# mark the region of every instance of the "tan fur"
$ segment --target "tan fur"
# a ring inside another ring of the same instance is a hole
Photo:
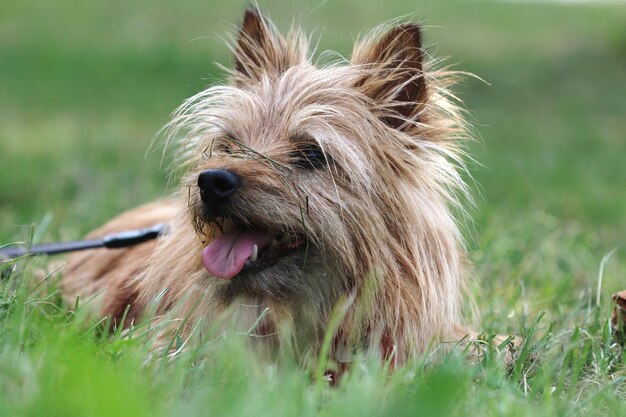
[[[449,90],[457,74],[435,69],[422,49],[420,27],[413,23],[400,24],[356,42],[350,63],[312,64],[305,35],[294,29],[285,39],[255,10],[248,10],[234,48],[235,62],[228,84],[209,88],[184,103],[167,129],[180,154],[175,168],[187,171],[176,199],[140,207],[113,220],[93,235],[168,221],[171,233],[155,242],[123,250],[85,252],[71,258],[63,281],[67,300],[102,293],[98,311],[119,321],[127,305],[132,306],[127,320],[136,320],[149,305],[155,305],[158,321],[170,320],[177,325],[162,326],[161,343],[167,346],[182,319],[186,321],[181,335],[200,334],[234,314],[243,329],[257,324],[256,331],[273,346],[292,349],[301,354],[318,350],[332,311],[341,312],[333,346],[335,359],[357,349],[402,363],[423,352],[434,342],[459,338],[459,301],[464,274],[465,252],[454,211],[461,215],[466,188],[459,173],[463,157],[460,142],[465,136],[465,124]],[[232,223],[306,237],[307,253],[283,259],[275,266],[242,279],[223,281],[210,276],[202,264],[200,254],[209,241]],[[225,219],[207,214],[197,190],[198,173],[211,168],[229,169],[243,180]],[[298,165],[298,150],[313,143],[328,157],[328,166],[305,169]]]

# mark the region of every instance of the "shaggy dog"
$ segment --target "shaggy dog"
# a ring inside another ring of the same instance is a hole
[[[185,170],[179,192],[170,200],[151,203],[123,214],[91,234],[95,236],[160,223],[168,223],[170,232],[159,240],[126,249],[82,252],[70,258],[62,284],[67,301],[93,296],[101,315],[111,317],[116,326],[127,326],[134,320],[151,315],[159,331],[156,348],[170,347],[175,334],[184,339],[236,318],[236,325],[253,329],[272,350],[287,348],[300,354],[318,353],[325,334],[332,331],[331,357],[340,362],[356,350],[401,364],[421,353],[438,341],[457,340],[465,334],[457,324],[466,256],[455,213],[462,213],[461,201],[467,192],[461,176],[465,123],[449,89],[457,74],[436,68],[423,49],[420,25],[407,22],[380,30],[357,42],[349,61],[314,65],[310,58],[307,37],[296,28],[283,38],[257,10],[247,10],[233,47],[234,65],[227,84],[210,87],[183,103],[168,126],[171,141],[179,151],[175,169]]]

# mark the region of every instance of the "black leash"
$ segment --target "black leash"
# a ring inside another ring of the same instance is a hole
[[[111,249],[128,247],[152,240],[165,233],[167,229],[167,224],[158,224],[151,227],[140,229],[120,232],[104,236],[104,238],[88,240],[68,242],[51,243],[28,246],[13,246],[4,248],[0,248],[0,260],[5,259],[11,259],[23,256],[50,255],[77,251],[98,248],[107,248]]]

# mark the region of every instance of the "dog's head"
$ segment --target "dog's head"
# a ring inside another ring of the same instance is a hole
[[[463,187],[453,161],[460,157],[454,136],[463,130],[456,109],[447,98],[446,77],[438,77],[424,61],[420,27],[413,23],[399,24],[357,43],[350,61],[314,66],[310,59],[306,36],[296,30],[283,39],[257,10],[248,10],[234,47],[235,60],[229,84],[209,88],[183,104],[172,125],[187,130],[181,148],[188,172],[184,180],[191,216],[203,244],[202,257],[205,268],[214,277],[223,280],[222,293],[225,297],[246,293],[293,299],[317,299],[332,303],[336,295],[360,286],[368,276],[379,282],[396,279],[417,269],[444,270],[448,250],[457,245],[458,233],[447,206],[455,200],[453,190]]]

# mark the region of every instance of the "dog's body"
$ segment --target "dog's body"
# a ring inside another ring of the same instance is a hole
[[[254,327],[273,347],[288,344],[299,352],[317,351],[334,313],[338,319],[333,346],[336,359],[346,351],[362,350],[400,363],[423,352],[434,341],[455,340],[466,252],[452,209],[459,209],[459,196],[465,194],[465,186],[458,172],[461,161],[460,141],[465,133],[463,121],[447,90],[455,74],[434,69],[424,59],[419,25],[401,24],[356,44],[350,63],[316,67],[309,61],[306,38],[296,30],[283,39],[257,11],[247,10],[235,48],[235,63],[229,85],[209,88],[183,105],[170,126],[174,135],[182,129],[186,132],[180,143],[180,163],[187,170],[178,197],[138,208],[117,218],[93,234],[98,235],[165,222],[171,231],[159,240],[123,250],[80,253],[69,260],[63,283],[67,300],[98,295],[100,314],[110,316],[117,325],[127,325],[154,304],[157,320],[173,319],[174,326],[160,326],[164,342],[177,332],[184,337],[193,329],[209,327],[235,313],[244,328]]]

